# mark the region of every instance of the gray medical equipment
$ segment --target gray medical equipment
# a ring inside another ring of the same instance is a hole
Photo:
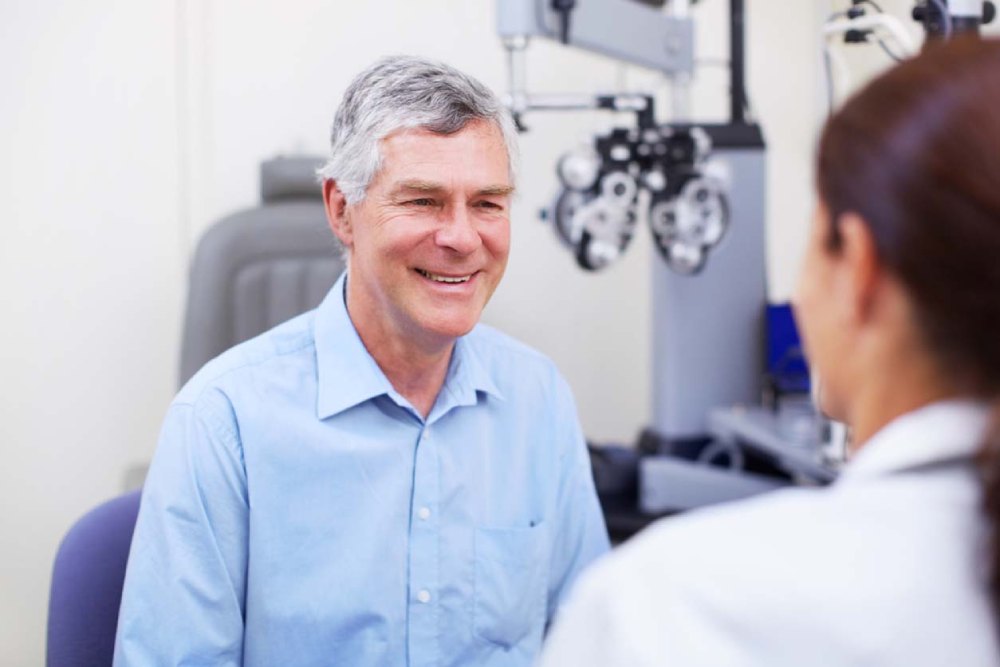
[[[546,214],[562,241],[571,248],[580,267],[599,271],[619,259],[630,245],[639,219],[644,217],[663,260],[677,273],[699,274],[728,230],[730,213],[725,184],[713,159],[711,137],[700,127],[681,124],[687,112],[687,87],[693,73],[694,25],[687,11],[688,1],[673,0],[670,13],[637,1],[504,0],[498,4],[498,29],[509,55],[510,90],[508,102],[519,128],[524,129],[523,114],[539,110],[600,109],[635,113],[635,127],[617,129],[564,155],[557,168],[562,187]],[[653,95],[615,93],[568,95],[534,94],[526,91],[525,52],[532,37],[559,38],[562,42],[664,72],[673,83],[673,124],[656,123]],[[732,31],[733,57],[731,71],[733,90],[732,124],[744,125],[746,104],[743,92],[742,29]],[[733,25],[742,23],[742,3],[734,3]]]
[[[227,349],[319,304],[344,268],[339,244],[327,225],[321,191],[314,172],[323,159],[297,156],[276,158],[262,163],[260,173],[261,205],[226,216],[207,230],[198,244],[191,266],[180,362],[180,384],[184,383],[205,363]]]
[[[545,0],[502,0],[498,3],[497,32],[511,49],[511,42],[518,43],[533,37],[545,37],[607,55],[614,58],[664,72],[693,72],[693,22],[687,17],[667,14],[658,9],[632,0],[607,2],[590,0],[562,3]]]
[[[846,9],[832,13],[824,23],[822,30],[825,37],[840,37],[845,44],[878,44],[893,60],[900,60],[913,54],[917,49],[911,36],[900,19],[884,10],[879,4],[868,0],[850,0],[849,5]],[[938,39],[947,39],[958,36],[979,34],[983,25],[990,24],[996,17],[996,8],[994,2],[987,0],[916,0],[911,11],[911,18],[922,25],[926,38],[924,44],[929,44]]]
[[[790,482],[735,469],[704,466],[671,454],[691,446],[746,447],[751,456],[764,456],[792,477],[821,483],[834,477],[819,451],[818,428],[802,438],[790,439],[760,405],[764,379],[765,249],[765,147],[759,127],[747,119],[748,106],[744,85],[743,0],[730,0],[730,120],[720,124],[692,123],[688,117],[688,95],[694,61],[694,25],[689,0],[669,0],[663,10],[635,0],[498,0],[498,30],[509,56],[509,106],[522,130],[527,112],[550,110],[603,109],[635,113],[635,126],[617,129],[562,157],[557,170],[562,190],[545,214],[561,240],[573,250],[580,267],[597,271],[622,256],[643,216],[662,259],[653,264],[653,431],[658,442],[655,455],[639,458],[639,506],[648,514],[679,510],[755,494]],[[539,36],[661,71],[670,81],[673,105],[669,124],[656,122],[652,94],[543,95],[526,91],[525,52],[531,40]]]
[[[833,44],[854,45],[877,45],[891,60],[900,61],[917,53],[920,47],[902,19],[884,10],[880,5],[869,0],[852,0],[844,10],[832,13],[822,25],[823,54],[829,111],[833,111],[836,86],[851,90],[850,68],[837,49],[832,48]],[[922,25],[925,35],[924,46],[939,40],[979,34],[982,26],[991,23],[997,12],[993,2],[980,0],[917,0],[912,9],[911,18]]]

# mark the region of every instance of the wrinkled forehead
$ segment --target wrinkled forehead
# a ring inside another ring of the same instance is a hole
[[[373,180],[384,185],[406,181],[428,189],[438,183],[449,167],[454,175],[485,182],[479,184],[481,188],[508,193],[513,190],[510,156],[500,128],[492,121],[475,119],[469,122],[456,132],[443,133],[427,127],[402,128],[391,132],[378,142],[379,166]]]

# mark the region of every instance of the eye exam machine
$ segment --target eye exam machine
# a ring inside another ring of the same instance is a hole
[[[509,91],[507,101],[520,130],[526,130],[526,117],[533,113],[599,109],[630,113],[634,120],[564,154],[556,166],[556,193],[541,215],[582,270],[597,272],[622,259],[637,233],[650,233],[659,259],[652,268],[653,352],[652,423],[641,438],[637,466],[638,510],[651,516],[747,496],[792,483],[823,484],[835,478],[843,455],[830,423],[815,413],[808,399],[808,377],[797,346],[779,347],[792,325],[787,311],[777,313],[767,305],[765,241],[765,142],[760,128],[750,117],[745,87],[744,0],[729,0],[729,121],[705,124],[689,117],[689,89],[695,73],[694,0],[497,0],[497,30],[508,56]],[[671,92],[666,122],[658,118],[654,94],[604,92],[558,95],[526,90],[527,51],[534,39],[552,40],[662,73]],[[885,14],[875,2],[853,1],[823,25],[826,42],[873,43],[902,58],[915,50],[900,21]],[[945,37],[977,27],[992,18],[992,5],[960,0],[928,0],[916,3],[912,17],[922,23],[929,37]]]

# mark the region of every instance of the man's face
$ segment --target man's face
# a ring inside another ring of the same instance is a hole
[[[363,202],[344,208],[344,226],[337,233],[349,248],[348,305],[351,316],[367,345],[415,342],[427,348],[449,343],[472,330],[505,271],[509,248],[509,210],[511,190],[507,155],[500,131],[494,123],[475,121],[453,135],[438,135],[425,130],[407,130],[394,133],[381,142],[382,168],[370,184]]]

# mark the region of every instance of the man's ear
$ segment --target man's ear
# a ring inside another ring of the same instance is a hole
[[[862,217],[855,213],[848,212],[842,215],[838,225],[842,242],[839,255],[842,263],[841,287],[850,305],[851,316],[861,325],[873,318],[882,276],[881,265],[874,236],[869,226]]]
[[[348,207],[345,197],[334,180],[326,179],[323,183],[323,195],[325,210],[330,228],[345,248],[351,248],[353,244],[353,228],[347,211]]]

